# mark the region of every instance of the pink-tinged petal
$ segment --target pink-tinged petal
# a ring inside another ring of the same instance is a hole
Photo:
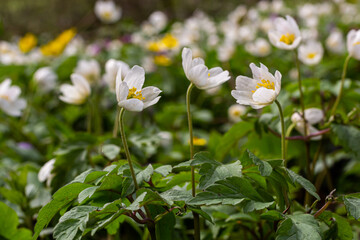
[[[269,89],[262,87],[258,89],[253,93],[252,98],[254,101],[255,102],[261,104],[270,104],[276,99],[276,95],[274,90]]]
[[[129,100],[120,101],[118,104],[119,106],[124,108],[125,109],[129,111],[139,112],[143,110],[144,103],[141,101],[137,99],[127,99]]]
[[[154,99],[148,102],[144,102],[144,106],[143,107],[144,109],[153,105],[157,103],[161,97],[162,96],[159,96]]]
[[[124,80],[127,84],[129,88],[130,89],[134,87],[138,90],[141,90],[145,80],[145,69],[141,67],[136,65],[132,67],[132,68],[127,74]]]

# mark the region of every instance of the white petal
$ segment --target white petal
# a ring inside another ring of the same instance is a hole
[[[84,95],[88,96],[90,94],[91,90],[90,86],[88,82],[82,75],[78,74],[71,74],[71,80],[73,83],[75,88]]]
[[[118,102],[126,100],[129,93],[129,89],[126,82],[122,82],[118,88],[118,91],[116,93],[117,100]]]
[[[141,90],[145,80],[145,73],[144,68],[143,68],[139,66],[135,65],[127,74],[124,80],[127,84],[129,88],[130,89],[134,87],[138,90]]]
[[[127,99],[129,100],[120,101],[118,104],[119,106],[124,108],[125,109],[129,111],[139,112],[143,110],[144,103],[141,101],[137,99]]]
[[[276,98],[276,94],[274,90],[269,89],[262,87],[255,91],[252,96],[253,100],[257,103],[264,104],[271,104]]]
[[[153,105],[157,103],[161,97],[162,96],[159,96],[154,99],[148,102],[144,102],[144,106],[143,107],[144,109]]]
[[[190,69],[189,74],[189,80],[193,83],[198,87],[200,87],[205,86],[208,76],[208,68],[204,65],[198,65]]]
[[[315,124],[319,123],[323,118],[324,120],[324,115],[322,110],[317,108],[310,108],[305,110],[305,117],[306,121],[310,124]]]
[[[188,76],[189,71],[190,71],[192,60],[192,51],[188,48],[183,48],[182,55],[182,65],[186,76]]]
[[[149,87],[143,88],[142,91],[142,95],[145,99],[144,100],[144,104],[146,104],[146,102],[152,101],[154,99],[162,92],[159,88],[151,86]]]

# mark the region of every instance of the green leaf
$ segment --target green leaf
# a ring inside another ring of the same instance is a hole
[[[268,207],[272,205],[275,202],[258,202],[250,200],[250,201],[247,202],[244,207],[244,211],[245,213],[252,212],[255,210],[260,210]]]
[[[160,174],[164,177],[166,177],[170,172],[171,174],[172,169],[172,166],[170,165],[163,165],[163,166],[156,168],[155,171],[156,172]]]
[[[215,159],[219,160],[219,161],[223,160],[226,155],[236,143],[250,131],[253,130],[253,123],[243,121],[243,122],[236,123],[236,124],[232,126],[230,130],[222,137],[216,150],[216,154]]]
[[[186,202],[192,198],[191,192],[189,191],[173,189],[171,189],[169,190],[164,192],[159,195],[172,205],[174,201],[182,201]]]
[[[8,189],[3,187],[0,187],[0,195],[2,196],[9,201],[20,206],[24,206],[25,202],[26,204],[26,199],[24,195],[20,192],[16,190],[12,189]]]
[[[8,239],[12,239],[11,237],[16,233],[18,224],[18,218],[16,212],[11,208],[4,203],[0,201],[0,236],[1,236]]]
[[[81,239],[82,233],[85,229],[87,223],[89,219],[89,213],[97,209],[97,207],[91,206],[78,206],[73,208],[67,212],[60,218],[59,223],[55,226],[53,235],[55,239],[62,240],[66,240]]]
[[[89,169],[77,176],[71,183],[79,182],[80,183],[90,183],[107,174],[107,172],[105,171],[96,171],[92,169]]]
[[[318,194],[316,193],[316,189],[314,185],[309,181],[301,176],[292,171],[288,169],[286,169],[287,172],[293,183],[297,183],[301,185],[304,189],[317,199],[320,200],[320,198]]]
[[[284,219],[284,214],[281,213],[281,212],[274,210],[270,210],[260,215],[261,218],[269,221],[278,221]]]
[[[200,189],[204,189],[216,182],[216,181],[226,179],[226,178],[235,176],[240,177],[242,176],[242,167],[239,160],[235,162],[230,164],[222,165],[212,165],[208,163],[202,165],[201,170],[200,168],[199,174],[202,175],[200,179],[199,186]]]
[[[136,177],[138,184],[140,184],[144,181],[146,182],[150,181],[152,175],[154,171],[154,170],[151,164],[149,164],[144,170],[139,172],[136,176]]]
[[[117,159],[116,158],[120,152],[120,150],[121,150],[119,146],[112,144],[106,144],[108,145],[103,145],[102,150],[102,152],[105,156],[106,157],[111,160]]]
[[[249,156],[252,160],[255,165],[258,166],[260,173],[263,176],[270,176],[270,175],[272,172],[272,167],[268,162],[261,160],[254,155],[251,151],[247,150]]]
[[[93,186],[95,187],[90,187],[85,189],[81,192],[79,193],[78,197],[78,201],[80,204],[83,203],[84,200],[88,198],[92,198],[91,197],[99,187],[100,186]]]
[[[210,215],[209,215],[199,207],[188,205],[188,208],[189,210],[199,214],[201,216],[205,219],[211,223],[213,223],[213,221]]]
[[[332,124],[331,129],[332,127],[332,130],[338,138],[339,140],[338,144],[342,146],[347,150],[348,150],[352,151],[355,155],[355,156],[358,160],[360,157],[360,143],[359,145],[360,139],[360,130],[357,128],[353,126],[349,126],[343,125]]]
[[[321,240],[320,229],[318,223],[311,214],[298,214],[294,215],[287,216],[286,220],[282,221],[276,233],[276,240]]]
[[[346,207],[348,213],[352,216],[357,220],[360,218],[360,198],[350,197],[349,196],[345,196],[344,199],[344,203]]]
[[[34,229],[34,233],[33,240],[37,239],[42,229],[47,226],[50,221],[55,215],[58,212],[64,207],[77,198],[79,193],[85,189],[92,186],[92,185],[81,183],[71,183],[59,189],[53,196],[53,199],[40,210],[37,218],[37,222]]]

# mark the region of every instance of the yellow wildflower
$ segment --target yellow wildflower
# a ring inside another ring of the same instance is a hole
[[[155,64],[159,65],[160,66],[167,66],[171,65],[171,59],[165,55],[156,55],[155,57],[154,55],[154,60]]]
[[[27,53],[28,52],[32,49],[37,45],[37,39],[35,35],[31,33],[27,33],[24,37],[19,40],[18,44],[19,48],[23,53]]]
[[[207,144],[207,140],[203,138],[193,137],[193,142],[194,146],[205,146]]]
[[[161,39],[161,43],[167,48],[170,49],[174,48],[178,46],[178,42],[176,38],[172,35],[171,34],[167,34]]]
[[[51,41],[47,44],[42,46],[40,50],[41,50],[42,54],[46,56],[57,56],[61,54],[65,48],[66,46],[72,39],[76,34],[76,32],[75,28],[71,28],[71,29],[66,30],[59,35],[58,37]]]

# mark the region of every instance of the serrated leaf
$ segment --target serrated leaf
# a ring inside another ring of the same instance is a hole
[[[317,199],[320,200],[320,198],[318,194],[316,193],[316,189],[314,185],[308,180],[292,171],[288,169],[286,169],[287,172],[293,183],[297,183],[301,185],[304,189]]]
[[[160,167],[159,167],[155,169],[155,173],[156,172],[160,174],[164,177],[166,177],[170,172],[171,174],[172,168],[172,166],[170,165],[165,165]]]
[[[344,199],[344,203],[346,207],[348,213],[352,216],[357,220],[360,218],[360,198],[350,197],[349,196],[345,196]]]
[[[360,130],[357,128],[353,126],[342,125],[332,124],[331,129],[332,127],[332,130],[335,134],[338,137],[339,141],[338,143],[346,149],[349,150],[354,153],[354,154],[357,159],[360,158],[360,144],[359,146],[360,138]]]
[[[318,223],[312,215],[308,214],[298,214],[294,215],[287,216],[286,220],[282,221],[276,233],[276,240],[321,240],[320,229]]]
[[[48,225],[48,224],[55,215],[57,213],[64,207],[77,198],[79,193],[85,189],[93,186],[89,184],[79,183],[71,183],[59,189],[53,196],[53,199],[46,205],[40,210],[37,218],[37,222],[35,226],[33,240],[37,239],[42,229]]]
[[[84,230],[85,230],[87,222],[89,219],[89,213],[97,209],[96,207],[92,206],[78,206],[73,208],[67,212],[59,219],[59,223],[55,226],[53,235],[55,239],[62,240],[67,240],[80,239]]]
[[[270,210],[260,215],[260,218],[263,219],[270,221],[278,221],[284,219],[284,214],[281,213],[281,212],[274,210]]]
[[[272,172],[272,167],[268,162],[261,160],[252,153],[251,151],[247,150],[249,156],[252,160],[255,165],[258,166],[260,173],[263,176],[270,176],[270,175]]]
[[[99,187],[100,186],[93,186],[95,187],[90,187],[85,189],[81,192],[79,193],[78,197],[78,201],[80,204],[87,198],[91,198],[91,197]]]
[[[258,202],[251,200],[247,202],[244,207],[244,211],[245,213],[252,212],[255,210],[260,210],[268,207],[270,206],[275,202]]]
[[[154,171],[154,170],[151,164],[150,164],[142,171],[141,171],[136,175],[137,183],[140,184],[144,181],[146,182],[150,181],[152,175]]]
[[[171,189],[169,190],[164,192],[159,195],[171,204],[169,205],[172,205],[174,201],[182,201],[186,202],[190,199],[192,198],[191,192],[189,191],[173,189]]]

